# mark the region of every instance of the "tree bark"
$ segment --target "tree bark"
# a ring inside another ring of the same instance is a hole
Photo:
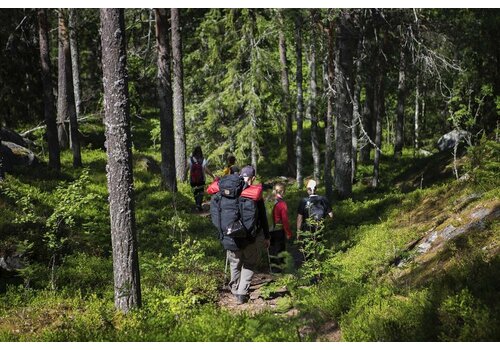
[[[0,182],[2,182],[5,178],[4,162],[2,148],[2,144],[1,135],[0,137]],[[1,127],[1,122],[0,125]]]
[[[372,143],[374,139],[374,118],[373,98],[374,94],[373,90],[374,86],[373,81],[373,73],[370,73],[368,78],[365,84],[365,101],[363,107],[362,120],[362,124],[364,132],[362,136],[362,144],[360,148],[360,162],[366,165],[370,163],[370,154],[373,147]]]
[[[283,10],[278,10],[279,22],[280,22],[279,37],[279,49],[281,69],[282,101],[282,108],[286,117],[285,125],[286,123],[285,141],[287,153],[287,170],[288,176],[296,177],[296,162],[294,149],[292,124],[293,122],[290,98],[288,65],[287,58],[286,41],[284,33],[284,25]]]
[[[161,164],[162,184],[168,191],[177,192],[175,160],[175,153],[174,149],[175,145],[174,137],[173,114],[173,106],[170,62],[170,55],[168,41],[168,23],[166,9],[155,9],[156,23],[156,35],[158,56],[157,61],[158,70],[157,77],[157,87],[160,111],[161,155]]]
[[[309,88],[310,94],[308,106],[307,110],[307,114],[311,121],[311,143],[312,147],[313,169],[314,177],[317,181],[320,177],[320,158],[321,158],[319,145],[318,128],[318,119],[316,107],[317,91],[316,61],[316,37],[317,33],[315,29],[317,24],[317,15],[316,10],[312,9],[311,12],[311,34],[309,56],[309,71],[310,83]]]
[[[173,8],[171,10],[172,51],[173,61],[173,101],[175,132],[175,153],[176,175],[180,181],[185,181],[186,177],[185,165],[186,157],[185,115],[184,108],[183,62],[181,26],[180,21],[180,13],[179,9]]]
[[[80,167],[82,166],[80,145],[78,131],[78,123],[76,115],[73,85],[71,58],[69,39],[65,16],[65,13],[60,8],[59,17],[59,58],[58,62],[59,80],[58,93],[59,123],[63,120],[69,120],[70,132],[70,143],[73,155],[73,167]],[[61,146],[61,138],[59,141]]]
[[[333,100],[334,96],[333,91],[335,71],[334,37],[335,32],[334,23],[331,19],[328,24],[327,35],[327,44],[328,48],[327,63],[326,96],[327,96],[327,111],[325,133],[325,162],[324,171],[325,193],[328,199],[332,199],[333,195],[332,162],[333,125]]]
[[[39,38],[40,52],[41,72],[43,88],[44,116],[46,127],[46,132],[48,144],[49,158],[49,167],[59,172],[61,166],[60,159],[60,152],[58,140],[58,133],[56,119],[55,99],[53,93],[53,88],[51,70],[50,52],[49,43],[47,14],[45,9],[38,9]]]
[[[361,71],[362,67],[363,43],[363,38],[360,38],[358,42],[357,53],[357,58],[355,66],[356,76],[354,83],[353,104],[352,134],[352,173],[351,180],[354,185],[356,176],[358,163],[357,161],[358,149],[358,139],[359,135],[360,123],[362,123],[361,112],[361,104],[360,99],[362,79]]]
[[[304,107],[303,106],[303,90],[302,83],[303,85],[302,62],[302,17],[298,9],[295,19],[295,34],[296,56],[296,73],[297,95],[297,103],[296,120],[297,126],[295,148],[296,146],[296,178],[298,189],[302,188],[303,183],[302,164],[302,136]]]
[[[379,170],[381,150],[382,136],[382,123],[384,115],[383,115],[385,110],[384,105],[385,96],[384,87],[384,78],[385,72],[379,61],[378,61],[379,67],[379,72],[377,73],[376,84],[374,90],[374,102],[375,124],[376,122],[375,131],[375,141],[374,162],[372,184],[372,188],[377,188],[380,180],[379,175]]]
[[[396,113],[395,143],[394,146],[394,156],[396,159],[401,157],[404,144],[404,112],[406,93],[406,66],[405,49],[401,42],[400,53],[399,75],[398,86],[398,95]]]
[[[107,170],[107,181],[109,196],[113,258],[114,288],[115,308],[127,313],[132,308],[141,306],[141,294],[134,203],[133,176],[128,86],[126,63],[126,49],[124,17],[123,9],[100,9],[101,24],[102,56],[104,95],[106,150],[108,159]]]
[[[257,121],[257,117],[255,112],[255,108],[252,108],[251,113],[251,121],[253,132],[251,140],[251,164],[254,168],[256,173],[257,173],[258,160],[258,144],[256,139]]]
[[[68,122],[67,118],[69,113],[68,108],[69,108],[67,98],[64,96],[67,95],[66,89],[67,81],[66,83],[67,77],[64,69],[65,65],[64,44],[63,36],[67,35],[62,9],[59,9],[58,18],[58,91],[57,114],[58,140],[61,149],[67,149],[69,146],[69,134],[67,128]]]
[[[420,106],[419,99],[419,77],[418,72],[416,77],[415,96],[415,103],[414,124],[414,155],[415,155],[419,147],[419,104]]]
[[[339,55],[339,74],[335,75],[336,105],[337,105],[335,142],[334,183],[339,198],[344,199],[352,196],[352,130],[353,106],[350,97],[353,91],[353,36],[354,38],[352,19],[352,13],[348,10],[344,10],[340,16],[338,41]]]
[[[77,9],[71,8],[69,11],[69,33],[71,56],[71,60],[73,80],[74,94],[76,115],[78,119],[81,115],[81,98],[80,79],[79,60],[79,56],[77,34],[77,30],[78,18]]]

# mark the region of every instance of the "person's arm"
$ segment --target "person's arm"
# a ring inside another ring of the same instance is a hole
[[[261,228],[262,228],[265,240],[264,242],[266,250],[267,249],[268,249],[270,245],[270,237],[269,228],[264,200],[260,199],[257,203],[257,208],[259,217],[259,221]]]
[[[214,179],[215,179],[215,177],[211,171],[208,167],[208,160],[205,160],[204,169],[205,173],[207,173],[209,175]]]
[[[302,214],[298,214],[297,217],[297,232],[299,232],[301,229],[303,220],[303,216]],[[297,234],[297,239],[298,237],[298,233]]]
[[[302,199],[299,203],[299,205],[297,211],[297,218],[296,222],[297,232],[297,240],[301,239],[300,238],[300,236],[299,232],[301,231],[303,220],[305,208],[305,201]]]
[[[292,232],[290,228],[288,217],[288,210],[287,205],[284,201],[280,201],[277,205],[276,210],[278,210],[278,215],[280,219],[287,237],[287,239],[291,239],[292,237]]]
[[[185,177],[188,181],[189,177],[189,170],[191,165],[191,161],[189,157],[186,162],[186,166],[185,171],[186,177]]]
[[[331,218],[333,218],[333,213],[331,205],[329,201],[325,198],[324,201],[326,208],[327,215]]]

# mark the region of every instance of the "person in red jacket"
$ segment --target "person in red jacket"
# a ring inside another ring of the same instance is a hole
[[[281,252],[286,251],[286,241],[292,239],[292,232],[289,224],[287,204],[284,199],[285,191],[285,185],[281,183],[277,183],[274,187],[273,192],[275,199],[275,203],[272,210],[273,228],[271,235],[271,243],[269,251],[271,263],[271,272],[280,272],[284,261],[283,258],[279,258],[278,256]]]

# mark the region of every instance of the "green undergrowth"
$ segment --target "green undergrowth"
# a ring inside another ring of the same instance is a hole
[[[318,248],[318,260],[305,264],[298,270],[292,269],[289,255],[285,274],[275,275],[276,281],[261,289],[267,299],[286,285],[288,295],[280,300],[275,311],[236,313],[218,306],[219,293],[224,282],[224,254],[208,217],[193,214],[194,200],[188,183],[179,184],[179,193],[172,194],[161,189],[159,174],[143,166],[144,156],[159,162],[153,111],[144,118],[133,120],[134,148],[134,178],[137,229],[143,306],[125,315],[115,311],[113,304],[113,278],[105,167],[106,155],[103,149],[102,124],[89,122],[83,125],[82,132],[86,138],[82,154],[84,168],[72,169],[70,151],[62,152],[63,171],[56,175],[42,165],[34,171],[18,169],[0,184],[0,252],[20,252],[25,267],[18,273],[4,273],[0,278],[0,341],[287,341],[314,340],[321,336],[320,325],[333,321],[340,325],[342,341],[441,341],[498,340],[500,319],[500,287],[497,276],[500,266],[498,254],[500,243],[498,219],[486,222],[481,228],[445,244],[444,248],[420,263],[409,246],[430,230],[452,224],[456,227],[466,222],[476,207],[499,207],[499,144],[486,140],[463,153],[457,169],[463,180],[456,181],[448,153],[415,159],[408,149],[398,161],[386,155],[382,157],[380,187],[372,190],[365,181],[371,174],[371,166],[360,164],[352,200],[333,200],[334,219],[326,222]],[[270,141],[259,181],[270,184],[280,181],[281,166],[272,167],[271,158],[284,165],[284,154],[277,138]],[[293,183],[288,185],[285,198],[289,207],[290,224],[294,229],[298,204],[305,191]],[[269,215],[273,202],[268,189],[265,195]],[[314,326],[312,332],[303,334],[299,331],[305,324]],[[265,256],[259,270],[268,271],[268,262]],[[289,317],[285,312],[293,307],[299,315]],[[318,192],[325,193],[322,182]],[[313,170],[308,162],[307,174]],[[397,267],[402,260],[406,265]]]

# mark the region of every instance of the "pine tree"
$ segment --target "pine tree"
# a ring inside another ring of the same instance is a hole
[[[162,183],[165,188],[173,192],[177,192],[175,158],[175,149],[173,115],[173,103],[171,77],[170,62],[170,55],[168,41],[168,32],[167,15],[165,9],[155,9],[156,21],[156,35],[158,55],[157,62],[158,67],[157,82],[157,87],[160,111],[160,125],[161,135],[160,139],[161,145],[161,163]]]
[[[180,18],[180,13],[179,9],[173,8],[171,10],[172,53],[173,85],[173,101],[175,132],[175,153],[176,175],[180,181],[185,181],[186,174],[185,170],[186,154],[185,118],[184,107],[184,87],[183,64],[182,38]]]
[[[317,10],[311,9],[310,14],[311,29],[310,32],[309,57],[308,59],[309,63],[309,92],[310,90],[307,112],[308,117],[311,121],[311,140],[313,164],[313,172],[315,180],[320,178],[320,151],[318,129],[318,115],[316,103],[317,97],[317,79],[316,68],[317,58],[316,60],[317,52],[316,38],[317,36],[317,27],[318,15]]]
[[[281,77],[282,95],[281,106],[285,116],[285,141],[287,157],[287,172],[289,176],[296,177],[296,163],[293,138],[293,127],[292,129],[293,120],[291,107],[289,83],[289,73],[287,57],[286,40],[285,36],[284,11],[283,9],[279,9],[277,13],[278,14],[279,28],[279,51],[281,67]]]
[[[56,114],[52,80],[49,42],[47,13],[45,9],[38,9],[38,22],[39,36],[40,56],[41,70],[43,89],[44,113],[49,154],[49,167],[59,172],[61,166],[60,159],[60,152],[57,134]]]
[[[295,39],[296,61],[296,75],[297,95],[297,99],[296,122],[297,126],[295,142],[296,154],[296,179],[298,188],[301,188],[303,184],[303,168],[302,170],[303,158],[302,139],[304,106],[303,105],[303,93],[302,54],[302,29],[303,21],[301,12],[298,9],[295,15]]]
[[[333,90],[335,75],[335,25],[333,19],[329,18],[326,29],[326,36],[328,53],[326,59],[327,59],[326,68],[326,82],[325,82],[327,101],[327,108],[325,132],[325,154],[324,177],[326,197],[331,199],[333,195],[332,161],[332,147],[334,139],[333,120],[334,97]]]
[[[352,196],[352,129],[353,107],[351,98],[354,86],[353,81],[353,59],[355,35],[353,21],[354,13],[350,10],[343,10],[340,14],[339,20],[338,41],[338,73],[335,77],[335,87],[337,95],[336,102],[337,109],[336,116],[335,149],[334,158],[335,156],[334,181],[336,190],[340,198],[347,198]]]
[[[80,76],[80,70],[79,55],[77,33],[78,29],[78,14],[77,9],[71,8],[69,11],[69,36],[71,56],[72,73],[74,93],[75,105],[75,109],[77,118],[81,117],[81,99]]]
[[[66,14],[61,8],[59,11],[59,47],[58,70],[59,77],[58,94],[58,110],[60,127],[64,124],[66,120],[69,120],[70,134],[70,143],[73,155],[73,167],[81,167],[82,165],[77,116],[76,115],[72,73],[71,54],[69,41],[68,28],[66,20]],[[65,148],[66,136],[61,129],[59,136],[59,140],[61,148]]]
[[[396,113],[395,143],[394,146],[394,157],[398,158],[402,156],[402,151],[404,144],[404,122],[405,118],[404,114],[406,93],[406,56],[405,39],[402,33],[402,29],[400,29],[400,54],[398,86],[398,95]]]
[[[101,36],[103,52],[102,62],[103,72],[106,148],[108,160],[107,171],[107,178],[109,197],[113,259],[114,291],[115,307],[124,312],[128,312],[133,308],[141,306],[141,295],[134,202],[132,159],[129,105],[126,59],[124,14],[122,9],[101,9]]]

